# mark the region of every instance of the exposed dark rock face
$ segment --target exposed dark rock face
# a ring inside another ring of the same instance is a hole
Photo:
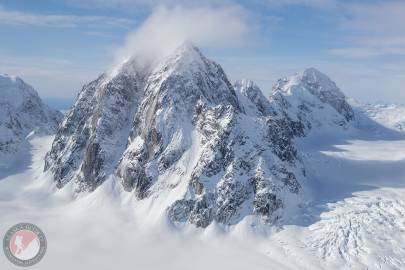
[[[141,92],[139,88],[139,75],[131,71],[131,66],[125,66],[120,74],[111,79],[102,74],[98,79],[83,87],[72,110],[67,115],[59,130],[53,143],[51,151],[47,154],[45,170],[51,169],[58,187],[62,187],[73,179],[77,182],[77,191],[92,191],[97,187],[114,171],[114,167],[125,149],[129,132],[129,125],[132,119],[131,114],[137,106]]]
[[[293,141],[295,137],[304,136],[312,124],[312,119],[300,114],[291,114],[290,109],[296,106],[282,92],[274,94],[270,100],[264,97],[260,89],[249,81],[243,81],[232,86],[220,66],[204,57],[198,49],[190,45],[183,45],[155,67],[140,71],[135,59],[128,62],[114,75],[104,75],[83,88],[73,108],[61,126],[46,160],[46,169],[52,172],[59,188],[71,181],[75,181],[76,191],[92,191],[104,182],[111,175],[122,184],[124,190],[134,193],[138,200],[148,200],[167,215],[173,223],[189,222],[199,227],[206,227],[214,221],[225,224],[235,224],[249,215],[257,215],[267,222],[273,222],[281,216],[283,208],[289,204],[287,196],[298,196],[305,173]],[[327,102],[342,107],[341,103],[329,100],[328,94],[323,94],[324,102],[317,98],[320,103]],[[325,92],[308,79],[314,93]]]

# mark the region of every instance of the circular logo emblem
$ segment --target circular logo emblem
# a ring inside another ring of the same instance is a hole
[[[45,254],[47,246],[46,238],[42,231],[35,225],[30,223],[19,223],[10,228],[7,232],[3,240],[3,246],[4,252],[6,256],[10,261],[16,265],[21,266],[31,266],[37,263],[42,259]]]

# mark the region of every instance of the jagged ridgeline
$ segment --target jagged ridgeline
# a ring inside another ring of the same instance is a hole
[[[94,81],[84,86],[75,103],[58,130],[51,151],[47,154],[45,169],[51,172],[58,188],[62,188],[69,183],[75,187],[76,192],[92,192],[110,177],[120,182],[125,190],[134,193],[139,200],[151,200],[161,205],[164,212],[174,223],[188,222],[204,228],[214,221],[225,224],[234,224],[250,215],[260,216],[264,221],[272,222],[281,216],[284,208],[298,201],[305,176],[305,171],[293,142],[294,137],[305,136],[318,120],[310,111],[327,107],[332,113],[331,122],[344,126],[352,119],[352,113],[343,95],[327,77],[314,70],[307,71],[293,80],[284,79],[277,84],[270,99],[265,98],[260,89],[250,81],[241,81],[232,86],[224,72],[219,65],[203,56],[199,50],[188,43],[180,47],[153,68],[143,68],[133,59],[124,64],[114,75],[104,74]],[[298,89],[309,94],[298,99],[293,98]]]

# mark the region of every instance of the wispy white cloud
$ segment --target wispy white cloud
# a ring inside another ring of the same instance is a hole
[[[390,0],[384,1],[374,1],[360,4],[344,5],[341,10],[345,15],[341,22],[340,26],[343,31],[342,35],[349,45],[331,49],[329,53],[335,55],[353,58],[367,58],[391,55],[405,56],[405,1]]]
[[[6,9],[0,6],[0,24],[15,25],[24,25],[46,27],[69,28],[85,27],[92,28],[111,28],[122,27],[127,28],[134,24],[132,20],[121,18],[98,16],[87,16],[69,15],[47,14],[42,14],[25,12]]]
[[[66,3],[78,6],[92,8],[92,9],[109,8],[115,8],[125,10],[129,12],[133,12],[138,11],[133,8],[148,9],[163,5],[170,7],[178,6],[189,7],[198,7],[210,5],[221,5],[234,4],[238,1],[232,0],[207,0],[203,1],[199,0],[65,0]]]
[[[375,1],[365,2],[361,4],[356,4],[346,5],[347,18],[344,22],[343,26],[347,28],[359,30],[369,33],[390,34],[405,34],[405,28],[403,27],[405,10],[405,2],[396,0],[386,0],[384,1]]]
[[[27,57],[15,55],[4,52],[0,52],[0,68],[1,72],[20,76],[28,83],[34,86],[41,96],[46,97],[69,98],[75,96],[83,84],[93,79],[102,72],[102,65],[98,68],[91,65],[85,65],[72,62],[69,60],[64,58],[40,57]]]
[[[352,58],[364,59],[385,56],[405,56],[405,44],[398,47],[384,46],[378,46],[380,45],[372,46],[367,44],[365,45],[359,45],[356,47],[350,47],[330,49],[326,51],[330,53],[330,54],[341,57]]]
[[[401,90],[405,82],[405,15],[405,2],[401,0],[356,0],[352,1],[340,0],[256,0],[249,1],[233,0],[207,0],[203,2],[199,0],[63,0],[67,3],[91,9],[113,10],[117,14],[143,13],[138,18],[150,13],[146,20],[127,36],[127,40],[117,55],[118,62],[134,55],[153,55],[162,48],[170,50],[181,42],[190,41],[199,46],[221,48],[240,46],[247,42],[252,42],[251,30],[258,22],[260,34],[272,43],[274,39],[270,27],[277,25],[282,28],[284,23],[294,19],[275,12],[266,12],[271,9],[281,9],[293,6],[311,8],[312,10],[303,9],[304,14],[310,16],[324,17],[329,21],[326,27],[331,35],[320,35],[319,45],[315,39],[313,45],[329,52],[308,56],[284,53],[277,55],[271,51],[271,46],[264,54],[258,50],[243,50],[247,59],[229,59],[228,51],[222,57],[214,54],[212,58],[223,64],[231,79],[238,79],[246,76],[255,80],[268,91],[277,78],[290,74],[309,66],[314,66],[329,74],[348,95],[369,100],[384,99],[393,100],[405,97]],[[61,59],[17,59],[0,54],[0,70],[24,76],[46,96],[66,96],[79,89],[81,84],[92,79],[105,68],[108,59],[101,63],[91,63],[92,67],[83,67],[78,63],[65,62]],[[127,27],[135,23],[126,19],[92,16],[42,14],[0,9],[0,24],[71,28],[78,28],[93,36],[108,37],[116,31],[104,31],[106,27]],[[325,44],[331,44],[332,39],[336,45],[328,49]],[[317,35],[318,27],[310,25]],[[253,42],[261,41],[257,34]],[[292,37],[298,33],[291,31]],[[251,23],[252,18],[259,21]],[[167,8],[155,8],[162,5]],[[281,17],[273,17],[274,13]],[[264,17],[269,18],[267,22]]]
[[[339,2],[337,1],[339,0],[281,0],[283,1],[277,0],[267,0],[262,2],[267,3],[265,4],[269,5],[277,7],[294,6],[305,6],[309,7],[322,9],[327,8],[332,8],[337,6]]]
[[[152,9],[157,6],[161,6],[162,5],[170,7],[180,6],[187,7],[215,6],[238,5],[248,7],[257,6],[273,8],[280,8],[288,6],[302,6],[320,9],[333,8],[339,4],[339,0],[255,0],[251,1],[229,0],[203,0],[205,1],[197,0],[65,0],[65,2],[72,5],[94,9],[102,9],[109,8],[119,9],[131,13]]]
[[[128,34],[126,43],[117,54],[117,65],[132,57],[137,57],[139,62],[149,63],[166,54],[169,53],[184,42],[190,42],[198,46],[214,48],[225,48],[241,46],[246,43],[253,27],[247,20],[245,11],[238,6],[229,6],[218,8],[206,7],[192,8],[176,7],[172,8],[162,7],[156,8],[146,20],[134,31]]]

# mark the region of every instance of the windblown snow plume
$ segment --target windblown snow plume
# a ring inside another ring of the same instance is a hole
[[[144,21],[142,25],[128,35],[125,45],[118,51],[113,68],[113,74],[124,63],[132,58],[136,58],[138,65],[150,66],[153,63],[163,58],[172,52],[180,45],[184,43],[189,42],[199,46],[219,48],[240,46],[245,43],[246,38],[249,34],[247,18],[243,13],[241,9],[235,6],[229,6],[231,7],[213,8],[208,7],[192,8],[177,7],[173,8],[159,7]]]

